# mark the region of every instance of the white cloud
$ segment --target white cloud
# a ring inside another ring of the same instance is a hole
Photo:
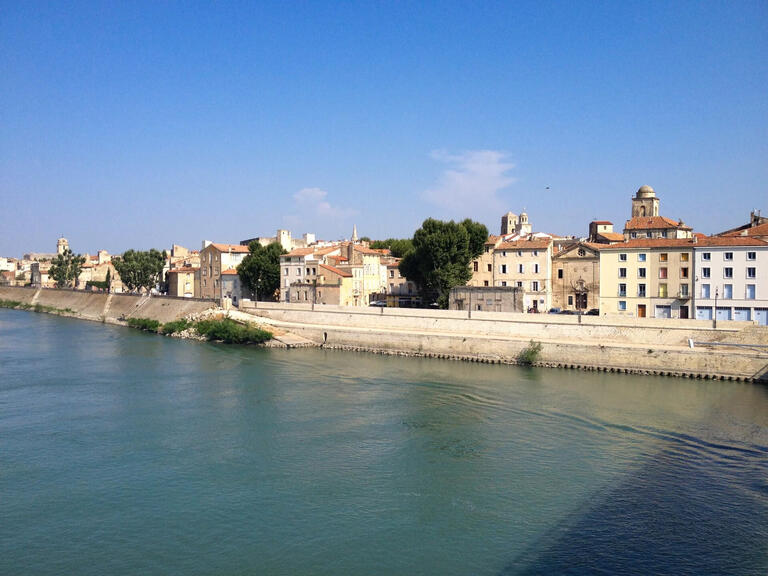
[[[482,150],[466,151],[459,154],[450,154],[440,149],[429,154],[432,158],[449,166],[440,177],[436,185],[423,193],[424,198],[430,202],[446,208],[451,212],[466,214],[469,207],[481,207],[498,211],[502,204],[499,192],[517,181],[509,174],[515,165],[509,161],[506,153],[493,150]]]

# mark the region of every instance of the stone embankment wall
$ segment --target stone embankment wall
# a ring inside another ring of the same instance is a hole
[[[715,330],[709,322],[691,320],[610,318],[473,312],[470,320],[467,312],[430,310],[320,306],[312,310],[311,305],[260,303],[242,310],[267,319],[288,330],[332,348],[356,349],[395,354],[432,356],[490,362],[514,362],[532,340],[541,344],[542,348],[537,364],[543,365],[644,373],[757,380],[768,377],[768,328],[744,322],[721,322]],[[751,349],[742,345],[757,346]]]
[[[111,323],[121,323],[120,318],[135,317],[150,318],[165,323],[193,313],[198,313],[215,305],[213,302],[180,298],[162,297],[151,297],[129,294],[112,294],[84,291],[14,287],[0,287],[0,299],[16,301],[32,305],[39,304],[43,306],[65,311],[64,314],[83,319]]]

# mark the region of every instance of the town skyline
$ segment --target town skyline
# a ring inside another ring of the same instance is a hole
[[[394,6],[304,6],[298,10],[271,4],[184,8],[146,4],[106,8],[87,4],[65,7],[31,4],[6,6],[0,26],[0,65],[8,88],[0,93],[4,131],[0,132],[0,193],[3,203],[2,256],[47,250],[63,234],[77,253],[162,248],[175,243],[197,249],[203,239],[231,242],[283,228],[331,240],[348,237],[354,223],[362,237],[410,237],[425,218],[476,220],[495,230],[499,213],[527,211],[537,230],[584,237],[590,220],[612,220],[619,228],[626,218],[626,203],[641,185],[651,185],[665,204],[665,214],[710,235],[743,222],[752,210],[764,208],[768,147],[768,106],[761,94],[768,81],[768,11],[763,3],[742,2],[734,7],[715,4],[624,3],[613,6],[554,6],[489,4],[469,10],[461,4]]]

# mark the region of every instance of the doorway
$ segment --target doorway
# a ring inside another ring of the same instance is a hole
[[[689,317],[689,308],[686,306],[681,306],[679,312],[679,318],[682,319],[688,319]]]
[[[641,304],[637,306],[637,316],[641,318],[645,318],[646,316],[646,306],[645,304]]]

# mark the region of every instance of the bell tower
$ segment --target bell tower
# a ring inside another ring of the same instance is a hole
[[[656,195],[654,190],[651,186],[644,185],[639,188],[636,194],[632,199],[632,208],[631,217],[653,217],[659,215],[659,209],[660,199]]]

